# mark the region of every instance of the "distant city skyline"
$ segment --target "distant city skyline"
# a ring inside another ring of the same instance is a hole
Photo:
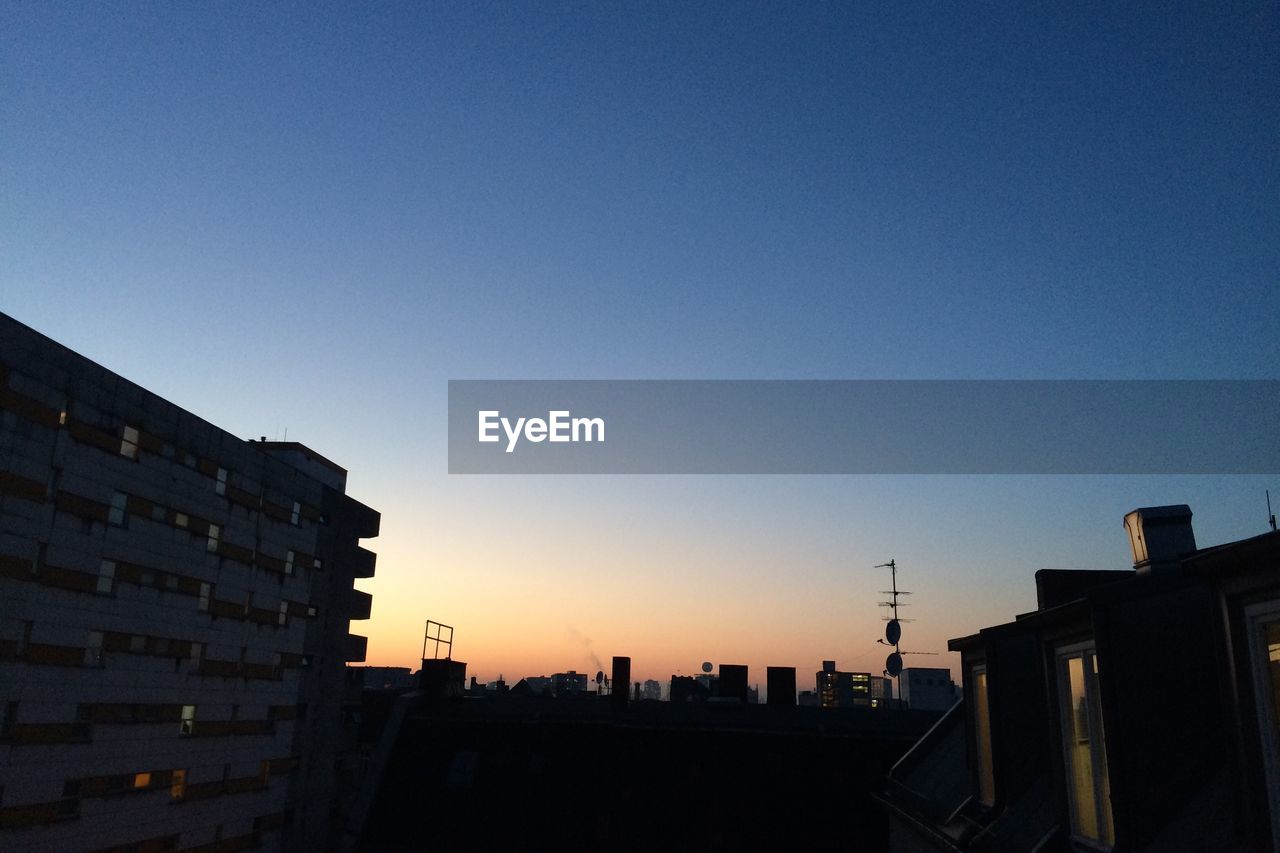
[[[1201,547],[1266,531],[1265,489],[1280,506],[1280,476],[810,477],[450,477],[446,472],[446,380],[486,378],[1277,378],[1280,361],[1280,168],[1280,10],[1264,2],[1157,10],[1097,5],[1054,9],[1011,3],[996,8],[682,5],[227,7],[7,5],[0,13],[4,161],[0,165],[0,310],[238,436],[296,439],[350,470],[347,493],[382,512],[377,577],[357,584],[374,595],[367,663],[415,667],[427,618],[456,626],[455,656],[482,680],[566,669],[629,654],[632,682],[695,673],[703,660],[749,665],[754,685],[771,665],[881,671],[881,562],[897,559],[912,606],[902,645],[956,671],[945,641],[1034,608],[1035,569],[1129,567],[1122,515],[1135,507],[1190,503]]]

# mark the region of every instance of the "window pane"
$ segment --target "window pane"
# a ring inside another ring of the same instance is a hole
[[[1108,844],[1113,842],[1110,793],[1098,682],[1097,660],[1092,651],[1085,651],[1061,657],[1059,676],[1062,681],[1062,723],[1068,792],[1073,834]]]
[[[973,673],[975,708],[975,733],[980,801],[988,805],[994,803],[994,778],[991,736],[991,724],[987,685],[987,674],[985,669],[975,669]]]

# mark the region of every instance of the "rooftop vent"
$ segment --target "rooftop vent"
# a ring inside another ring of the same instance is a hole
[[[1126,515],[1124,521],[1133,554],[1134,568],[1141,574],[1175,569],[1179,564],[1180,558],[1195,551],[1196,546],[1192,525],[1192,511],[1186,504],[1135,509]]]

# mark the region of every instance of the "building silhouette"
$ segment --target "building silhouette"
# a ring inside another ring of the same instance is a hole
[[[1037,571],[1037,610],[950,643],[961,654],[965,696],[894,766],[880,800],[890,818],[891,849],[898,851],[1061,851],[1109,849],[1120,851],[1273,851],[1280,848],[1280,538],[1276,532],[1212,548],[1197,549],[1187,506],[1143,508],[1125,516],[1134,557],[1133,571]]]
[[[369,618],[371,596],[353,589],[354,578],[373,576],[375,559],[359,542],[378,533],[379,514],[344,495],[346,471],[301,444],[239,439],[0,314],[0,699],[4,703],[0,735],[0,848],[7,850],[297,848],[314,846],[330,835],[331,816],[343,810],[359,689],[345,677],[345,663],[364,660],[365,639],[348,633],[350,620]]]

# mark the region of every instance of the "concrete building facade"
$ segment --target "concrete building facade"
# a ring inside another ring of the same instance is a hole
[[[912,667],[903,669],[899,676],[899,682],[902,701],[909,707],[919,710],[945,711],[951,708],[959,698],[959,692],[951,676],[950,670],[945,668]]]
[[[350,620],[369,618],[372,597],[353,588],[354,579],[373,576],[375,557],[358,542],[378,534],[379,514],[344,494],[346,471],[301,445],[239,439],[0,314],[0,787],[0,848],[7,850],[299,849],[322,845],[342,804],[347,745],[355,742],[344,666],[364,659],[365,638],[348,633]]]

